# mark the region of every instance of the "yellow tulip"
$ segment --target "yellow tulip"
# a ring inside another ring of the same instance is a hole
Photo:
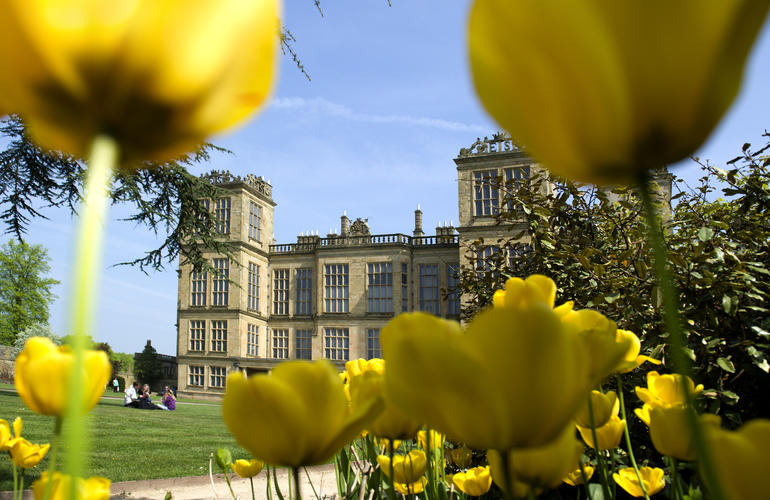
[[[399,449],[402,443],[402,440],[392,440],[385,438],[376,438],[375,436],[374,441],[378,449],[383,449],[386,453],[390,453],[391,446],[393,447],[392,451],[395,451]]]
[[[444,439],[444,435],[439,432],[432,430],[420,430],[417,434],[418,443],[420,447],[427,451],[427,450],[431,449],[439,448],[439,449],[443,448]]]
[[[255,476],[260,473],[264,466],[264,462],[260,460],[256,459],[244,460],[246,459],[236,459],[231,465],[234,472],[241,478],[250,478]]]
[[[655,371],[650,371],[647,375],[647,388],[637,387],[635,389],[637,395],[643,402],[648,404],[652,407],[659,406],[667,407],[675,405],[681,405],[687,402],[682,389],[681,375],[677,374],[667,374],[661,375]],[[700,393],[704,387],[702,384],[695,385],[691,379],[687,377],[688,390],[693,397]]]
[[[30,468],[36,466],[46,455],[50,448],[50,444],[38,445],[40,444],[33,444],[23,438],[16,438],[10,441],[9,452],[12,460],[16,466],[24,468]]]
[[[382,411],[365,429],[374,436],[392,439],[412,439],[420,427],[420,423],[391,403],[385,394],[384,377],[386,363],[382,360],[373,360],[377,363],[368,363],[361,371],[359,365],[352,365],[348,362],[354,369],[348,369],[350,400],[354,411],[361,405],[369,405],[373,398],[383,399],[384,407]]]
[[[625,330],[617,329],[617,335],[618,339],[626,339],[630,344],[629,348],[621,362],[614,370],[620,373],[627,373],[638,367],[645,362],[650,362],[657,365],[661,365],[661,361],[648,356],[640,355],[641,343],[638,337],[633,332]]]
[[[79,500],[109,500],[110,496],[110,480],[102,477],[92,477],[86,480],[79,478],[76,479],[76,498]],[[54,472],[50,493],[49,500],[70,500],[69,492],[71,476]],[[44,499],[49,476],[49,471],[44,471],[39,479],[32,484],[32,488],[35,500],[42,500]]]
[[[464,446],[459,448],[455,448],[448,451],[448,455],[451,463],[462,469],[464,469],[470,466],[472,462],[472,451]]]
[[[577,486],[583,484],[591,479],[593,475],[594,471],[594,467],[587,464],[582,465],[582,473],[580,467],[569,473],[563,478],[563,482],[572,486]],[[585,475],[585,481],[583,480]]]
[[[544,488],[552,488],[558,486],[566,475],[578,467],[583,445],[575,438],[573,426],[568,426],[562,430],[555,440],[541,447],[513,449],[508,454],[509,479],[522,483],[536,490]],[[501,454],[495,450],[488,450],[487,457],[493,480],[499,486],[504,489],[505,480],[503,463]],[[514,487],[514,494],[517,495]]]
[[[479,98],[493,117],[537,158],[557,174],[584,182],[613,184],[633,182],[639,173],[678,161],[693,153],[706,139],[738,93],[745,59],[767,13],[768,0],[729,1],[719,0],[655,0],[639,2],[573,1],[475,0],[469,20],[469,48],[472,73]],[[650,26],[655,26],[654,36],[650,36]]]
[[[576,311],[572,310],[564,314],[561,319],[567,330],[578,338],[583,347],[588,363],[588,373],[591,380],[600,381],[610,375],[628,348],[628,342],[624,339],[618,339],[616,335],[617,324],[598,312],[586,309]]]
[[[615,392],[611,391],[602,394],[600,391],[593,390],[590,396],[593,414],[593,423],[594,427],[598,428],[606,424],[610,419],[612,415],[617,415],[619,410],[619,401]],[[575,419],[578,426],[591,428],[591,415],[588,403],[587,401],[575,415]]]
[[[650,437],[655,448],[658,452],[664,455],[687,461],[695,460],[697,456],[695,442],[685,406],[678,405],[668,407],[658,406],[649,408],[649,429]],[[701,425],[707,425],[719,428],[721,420],[718,416],[706,414],[700,416]]]
[[[554,307],[556,292],[556,284],[549,278],[542,275],[532,275],[527,278],[523,279],[516,277],[509,278],[506,282],[504,290],[496,290],[493,296],[493,303],[495,307],[512,307],[517,308],[530,306],[536,303],[540,303],[550,308]]]
[[[424,491],[424,487],[427,482],[427,478],[419,478],[421,479],[411,484],[394,482],[394,486],[397,492],[404,496],[409,495],[416,495],[421,493]]]
[[[665,487],[664,472],[661,468],[651,468],[646,466],[639,468],[639,475],[648,495],[653,495],[661,491]],[[641,488],[635,470],[631,467],[620,469],[617,473],[613,473],[613,478],[617,484],[623,488],[630,495],[636,497],[643,497],[644,494]]]
[[[620,419],[617,415],[613,415],[608,422],[604,425],[595,429],[596,435],[598,442],[598,449],[603,450],[607,450],[615,448],[619,445],[626,426],[626,420]],[[583,427],[578,425],[577,427],[580,434],[587,445],[593,448],[597,448],[594,443],[592,431],[590,427]]]
[[[69,346],[56,346],[50,339],[41,337],[32,337],[27,342],[15,361],[15,386],[19,396],[28,408],[40,414],[55,416],[64,416],[71,401],[69,397],[71,390],[71,373],[74,361],[74,356]],[[112,367],[104,351],[85,350],[81,369],[83,385],[83,413],[90,411],[98,402],[102,395],[106,384],[112,372]]]
[[[29,126],[32,135],[42,146],[82,156],[95,136],[107,132],[118,142],[127,159],[168,160],[196,149],[208,136],[241,122],[263,103],[271,89],[278,36],[278,0],[169,0],[162,2],[131,0],[105,3],[100,0],[8,0],[0,3],[0,73],[5,75],[0,84],[0,92]]]
[[[483,467],[475,467],[470,469],[465,472],[460,472],[453,475],[452,482],[462,493],[472,496],[481,496],[488,492],[491,487],[492,481],[489,466]]]
[[[637,417],[649,427],[650,421],[650,411],[652,407],[650,404],[646,403],[640,408],[634,409],[634,412]]]
[[[427,456],[424,451],[415,449],[404,455],[397,455],[393,457],[392,464],[392,477],[391,474],[391,460],[389,456],[383,455],[378,455],[377,461],[382,471],[387,477],[393,479],[394,483],[411,484],[417,482],[425,473],[427,469]]]
[[[348,406],[340,379],[332,364],[324,359],[316,362],[300,361],[285,362],[279,365],[268,375],[257,375],[247,378],[238,371],[228,376],[222,408],[224,422],[236,441],[253,455],[273,465],[302,466],[324,463],[348,442],[357,437],[370,420],[382,409],[382,401],[376,398],[367,405],[361,404],[353,413]]]
[[[0,451],[9,451],[13,440],[11,432],[11,427],[6,420],[0,418]],[[23,423],[21,417],[17,417],[13,423],[13,436],[16,438],[20,438],[22,433]]]
[[[760,499],[766,499],[770,491],[770,474],[768,474],[768,463],[770,463],[770,419],[755,419],[748,422],[734,432],[713,427],[706,427],[706,435],[715,471],[718,473],[721,486],[727,500]]]
[[[382,329],[381,341],[388,367],[385,374],[387,393],[390,399],[408,413],[431,428],[478,449],[506,449],[544,444],[554,439],[567,423],[590,391],[591,382],[586,371],[586,358],[575,335],[569,334],[552,310],[539,304],[519,309],[495,307],[477,314],[463,334],[459,323],[441,319],[422,313],[400,314]]]

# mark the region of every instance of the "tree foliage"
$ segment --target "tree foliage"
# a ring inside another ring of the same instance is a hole
[[[161,270],[179,257],[182,264],[191,263],[196,270],[211,268],[202,256],[206,250],[231,256],[231,251],[218,233],[209,213],[199,200],[221,196],[221,191],[206,180],[190,173],[188,169],[208,161],[212,152],[225,150],[207,143],[197,151],[181,159],[161,164],[143,163],[139,169],[121,170],[115,173],[112,184],[111,199],[113,205],[121,204],[131,206],[134,212],[123,220],[165,235],[160,245],[123,264],[138,266],[142,271]],[[14,116],[0,122],[0,137],[7,139],[7,145],[0,154],[0,221],[5,227],[5,231],[22,240],[32,217],[45,217],[44,208],[63,207],[75,214],[82,198],[86,166],[81,160],[55,152],[44,151],[32,142],[21,120]],[[184,245],[186,237],[194,234],[200,245]]]
[[[770,400],[759,396],[770,392],[770,192],[769,144],[754,152],[747,143],[741,155],[730,162],[725,171],[701,162],[703,176],[694,188],[674,178],[673,208],[664,221],[670,264],[679,292],[680,312],[687,339],[686,353],[692,361],[695,379],[706,386],[702,402],[711,412],[722,414],[732,427],[749,418],[770,416]],[[594,308],[616,321],[620,328],[634,331],[643,340],[643,351],[665,360],[668,356],[651,253],[646,244],[646,230],[640,202],[631,189],[606,190],[552,178],[545,173],[534,175],[526,186],[497,184],[507,192],[500,206],[510,208],[498,214],[498,222],[510,228],[509,237],[496,241],[476,241],[466,250],[472,265],[461,269],[460,289],[469,300],[463,314],[466,319],[490,303],[493,290],[503,287],[507,277],[540,273],[553,278],[559,288],[557,301],[573,300],[578,308]],[[489,246],[502,249],[483,261],[478,258],[482,249]],[[641,385],[639,370],[629,379],[632,384]]]
[[[134,374],[141,383],[145,383],[152,387],[163,377],[161,365],[155,348],[148,342],[142,352],[135,357],[134,364]]]
[[[50,271],[49,259],[46,249],[40,245],[31,245],[11,239],[0,248],[0,344],[13,345],[20,333],[36,323],[47,324],[49,315],[49,306],[56,297],[51,288],[60,282],[46,276]]]
[[[50,326],[46,323],[34,323],[25,328],[16,338],[13,344],[13,349],[14,357],[18,355],[23,349],[28,339],[32,337],[42,337],[49,338],[54,344],[59,345],[63,343],[62,339],[51,330]]]

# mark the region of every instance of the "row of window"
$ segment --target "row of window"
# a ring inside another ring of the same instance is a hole
[[[224,388],[226,379],[227,371],[225,367],[219,366],[208,366],[209,382],[208,386],[214,388]],[[188,367],[188,385],[201,387],[205,386],[206,376],[205,371],[206,367],[201,366],[192,365]]]
[[[326,327],[324,331],[323,339],[324,357],[333,360],[349,360],[349,328]],[[289,329],[282,329],[276,328],[269,331],[268,357],[276,359],[288,359],[290,342]],[[210,352],[227,352],[228,320],[210,320]],[[189,320],[189,351],[194,352],[204,352],[206,348],[206,320]],[[312,359],[312,329],[297,329],[294,333],[294,359]],[[247,356],[258,356],[259,342],[259,326],[254,324],[247,324],[246,351]],[[366,331],[367,347],[367,359],[381,357],[379,341],[379,329],[369,327]]]
[[[517,189],[523,184],[527,184],[530,176],[530,170],[529,166],[521,166],[523,167],[503,168],[501,177],[498,182],[499,174],[497,170],[490,170],[474,171],[472,175],[474,190],[474,198],[475,216],[492,216],[500,212],[499,199],[504,196],[506,190]],[[513,209],[513,205],[510,202],[506,208],[509,211]]]
[[[228,197],[214,200],[214,207],[213,214],[216,231],[222,234],[226,235],[230,234],[231,210],[231,199]],[[249,238],[257,241],[261,241],[262,206],[252,201],[250,203],[248,232]],[[208,211],[210,207],[210,201],[206,199],[200,201],[204,209]]]
[[[389,262],[367,263],[367,311],[371,313],[393,313],[393,264]],[[349,264],[327,264],[324,268],[324,312],[349,313]],[[435,264],[419,265],[419,310],[439,315],[439,266]],[[296,269],[295,278],[295,315],[308,315],[312,313],[312,268]],[[289,315],[290,269],[274,269],[273,274],[272,315]],[[228,302],[229,284],[227,280],[229,273],[229,260],[224,258],[213,260],[213,267],[217,272],[212,281],[212,306],[226,306]],[[248,265],[247,296],[247,309],[259,311],[260,266],[250,261]],[[206,306],[207,273],[193,273],[191,275],[191,306]],[[448,315],[459,315],[459,301],[457,268],[449,265],[447,272],[449,293],[448,300]],[[402,262],[401,273],[402,311],[408,311],[408,265]]]

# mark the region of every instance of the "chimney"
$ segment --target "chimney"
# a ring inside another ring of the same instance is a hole
[[[341,215],[341,221],[340,236],[345,237],[348,235],[348,230],[350,219],[346,216],[346,212],[344,212],[342,217]]]
[[[420,237],[424,236],[422,225],[422,217],[423,213],[420,209],[419,203],[418,206],[414,213],[415,215],[415,225],[413,233],[413,237]]]

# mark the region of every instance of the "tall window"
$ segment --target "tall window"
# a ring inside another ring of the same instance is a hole
[[[274,277],[273,286],[273,314],[278,315],[285,315],[289,313],[289,269],[276,269],[273,273]]]
[[[259,266],[253,262],[249,262],[248,269],[247,299],[247,310],[259,311]]]
[[[210,366],[210,387],[215,388],[225,388],[226,371],[226,367],[214,366]]]
[[[216,352],[227,352],[227,320],[211,320],[211,351]]]
[[[207,272],[191,272],[191,306],[206,306],[207,278]]]
[[[459,316],[460,312],[460,302],[459,279],[459,266],[453,266],[447,266],[448,302],[448,315],[453,316]]]
[[[381,313],[388,313],[393,312],[393,286],[392,263],[387,262],[385,263],[371,263],[367,264],[368,271],[367,275],[368,279],[368,286],[367,290],[368,298],[368,312]]]
[[[348,264],[327,264],[325,267],[325,312],[342,312],[346,313],[349,309],[348,282]]]
[[[402,312],[408,312],[409,298],[408,275],[408,267],[407,263],[402,263],[401,270],[401,282],[402,308]]]
[[[349,330],[346,328],[326,328],[324,338],[325,344],[325,348],[324,352],[325,358],[332,360],[349,360]]]
[[[195,386],[204,386],[204,366],[189,366],[188,369],[189,377],[188,381],[188,385]]]
[[[258,241],[261,241],[261,229],[262,207],[254,202],[250,202],[249,225],[249,237]]]
[[[379,338],[380,330],[378,329],[366,329],[367,341],[367,359],[381,358],[382,357]]]
[[[278,359],[288,359],[289,345],[289,329],[272,329],[272,357]]]
[[[296,291],[295,314],[300,315],[308,315],[312,314],[312,268],[302,268],[296,270]]]
[[[493,270],[496,266],[495,260],[500,257],[497,255],[500,251],[499,246],[490,245],[477,250],[476,251],[476,270],[480,277],[484,272]]]
[[[222,258],[218,259],[213,259],[213,268],[217,271],[212,279],[212,305],[217,306],[224,306],[228,304],[229,284],[229,260],[226,258]]]
[[[201,208],[201,212],[199,215],[199,219],[202,224],[206,224],[206,215],[205,214],[210,215],[209,208],[210,210],[210,201],[207,199],[200,200]],[[200,232],[197,228],[194,234],[199,234]]]
[[[528,183],[530,175],[530,166],[523,166],[521,167],[507,168],[503,170],[504,175],[505,189],[508,191],[515,191]],[[510,211],[513,210],[513,202],[509,201],[506,208]]]
[[[190,351],[204,351],[205,345],[205,320],[190,320],[189,325],[190,347],[189,346]]]
[[[438,265],[419,265],[420,297],[419,306],[421,311],[432,313],[437,315],[439,312],[439,300],[438,277]]]
[[[254,324],[247,324],[247,339],[246,350],[248,356],[258,356],[258,335],[259,327]]]
[[[312,358],[312,330],[296,330],[295,358],[309,360]]]
[[[230,198],[229,197],[215,200],[215,218],[217,231],[222,234],[230,234]]]
[[[493,170],[473,172],[474,199],[475,205],[475,216],[490,216],[498,213],[498,190],[496,184],[497,172]]]

